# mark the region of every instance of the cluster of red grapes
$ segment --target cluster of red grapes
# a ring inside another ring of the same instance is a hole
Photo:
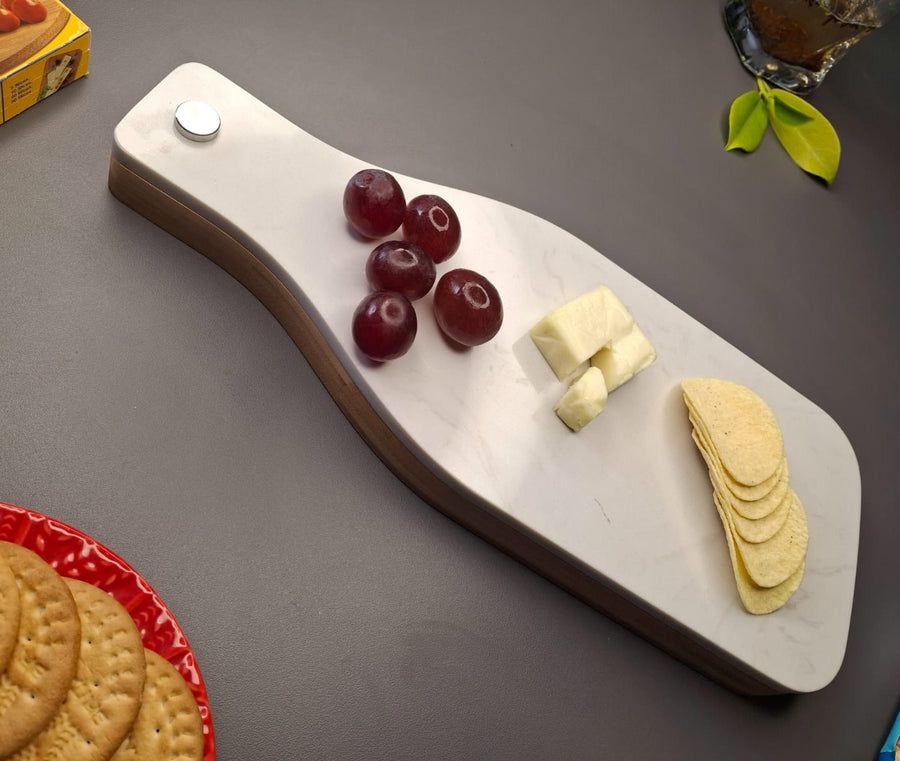
[[[444,199],[436,195],[419,195],[407,204],[401,186],[391,174],[379,169],[364,169],[354,175],[345,188],[343,199],[344,213],[351,227],[364,238],[376,239],[391,235],[402,227],[402,239],[381,243],[370,253],[365,270],[371,291],[356,308],[352,322],[352,334],[357,347],[367,357],[378,362],[397,358],[409,351],[417,331],[417,317],[412,302],[425,297],[436,281],[436,265],[451,257],[458,250],[462,230],[456,212]],[[445,273],[436,284],[434,296],[434,314],[439,328],[450,340],[465,346],[475,346],[490,340],[499,331],[503,317],[502,303],[496,288],[479,273],[459,267]]]

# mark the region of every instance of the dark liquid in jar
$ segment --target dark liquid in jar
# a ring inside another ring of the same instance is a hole
[[[866,4],[838,0],[820,3],[813,0],[746,0],[747,11],[754,29],[767,53],[781,61],[816,71],[840,58],[849,47],[878,26],[878,21],[872,12],[861,11],[858,7]]]

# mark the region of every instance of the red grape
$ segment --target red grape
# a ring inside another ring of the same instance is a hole
[[[352,335],[357,346],[363,354],[375,361],[382,361],[395,359],[405,354],[411,346],[417,331],[417,320],[415,311],[410,301],[400,293],[389,291],[379,291],[370,294],[360,302],[354,313],[352,323]]]
[[[454,269],[444,274],[438,282],[434,293],[434,309],[438,327],[451,339],[466,346],[475,346],[486,342],[495,336],[501,326],[503,318],[503,307],[498,291],[483,275],[466,269]]]
[[[368,238],[379,238],[390,234],[398,229],[403,221],[406,209],[405,197],[399,183],[391,174],[379,169],[365,169],[356,173],[349,181],[345,188],[343,199],[343,210],[350,225],[362,236]]]
[[[452,256],[459,247],[461,238],[461,227],[456,213],[447,201],[436,195],[420,195],[411,200],[407,206],[403,223],[403,231],[405,239],[417,244],[437,263],[441,263]]]
[[[366,264],[366,273],[369,284],[375,290],[398,291],[412,301],[421,298],[429,292],[436,278],[436,266],[432,259],[418,246],[408,242],[395,240],[382,243],[371,252]]]

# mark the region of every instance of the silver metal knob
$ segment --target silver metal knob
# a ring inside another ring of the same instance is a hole
[[[221,120],[219,115],[213,107],[201,101],[189,100],[178,105],[175,111],[175,126],[182,135],[191,140],[199,142],[205,142],[214,139],[217,135],[221,125]]]

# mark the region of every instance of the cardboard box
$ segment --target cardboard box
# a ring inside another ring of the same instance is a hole
[[[47,10],[46,19],[32,23],[22,23],[14,30],[0,33],[0,124],[48,97],[61,88],[88,73],[90,46],[90,28],[58,0],[38,0]],[[10,6],[10,0],[0,0],[0,6]]]

